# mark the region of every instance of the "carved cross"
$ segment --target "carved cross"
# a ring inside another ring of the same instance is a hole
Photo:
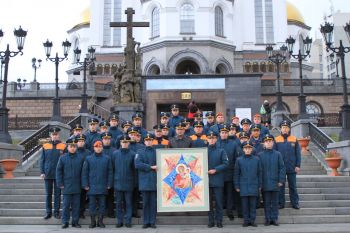
[[[132,9],[134,8],[127,8],[127,10],[125,10],[125,14],[127,14],[127,22],[110,22],[110,27],[126,27],[127,29],[127,39],[126,52],[127,50],[126,59],[126,69],[134,69],[134,63],[133,59],[128,58],[129,56],[133,54],[128,54],[129,51],[129,53],[133,53],[135,45],[134,43],[133,32],[133,27],[149,27],[149,22],[133,22],[133,15],[135,14],[135,10]]]

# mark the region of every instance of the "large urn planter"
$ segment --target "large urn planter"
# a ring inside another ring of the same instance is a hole
[[[5,175],[2,177],[5,179],[10,179],[14,178],[13,172],[16,168],[18,163],[19,163],[19,160],[13,159],[3,159],[5,160],[0,160],[0,164],[2,165],[4,172],[5,170]]]
[[[327,162],[328,167],[332,169],[332,172],[328,175],[333,176],[340,176],[340,175],[337,170],[340,166],[341,164],[342,158],[338,152],[334,150],[333,150],[326,153],[325,161]]]
[[[299,138],[298,141],[301,148],[301,154],[306,156],[309,155],[310,155],[310,153],[308,149],[308,146],[310,142],[310,137],[305,137],[307,138]]]

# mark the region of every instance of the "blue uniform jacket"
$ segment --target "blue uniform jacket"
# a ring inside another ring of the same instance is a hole
[[[258,157],[251,155],[245,155],[237,159],[235,166],[234,175],[234,185],[235,189],[240,189],[240,196],[259,196],[259,189],[262,185],[262,169],[260,161]]]
[[[138,171],[139,189],[141,191],[156,191],[157,189],[157,174],[156,170],[151,169],[151,166],[155,166],[156,164],[156,149],[153,147],[145,147],[145,148],[138,151],[135,158],[135,167]]]
[[[263,125],[261,124],[260,123],[261,129],[261,137],[263,138],[265,135],[270,134],[269,129]]]
[[[224,173],[224,178],[225,182],[228,181],[233,181],[234,172],[235,162],[239,155],[239,150],[238,146],[234,141],[226,139],[224,140],[219,139],[216,144],[217,146],[218,147],[224,149],[227,155],[229,163]]]
[[[223,149],[220,148],[215,145],[209,145],[208,148],[208,170],[215,169],[216,173],[212,175],[209,175],[209,187],[224,187],[224,172],[227,167],[229,163],[226,153]]]
[[[191,135],[190,137],[192,140],[192,148],[197,148],[206,147],[208,146],[207,139],[206,135],[201,135],[193,134],[195,135]]]
[[[117,127],[111,127],[109,128],[109,132],[112,136],[111,141],[111,146],[116,147],[116,142],[118,137],[124,133]]]
[[[101,136],[97,131],[93,132],[89,131],[84,135],[86,136],[85,143],[86,148],[92,152],[94,152],[93,149],[93,145],[97,140],[101,140]]]
[[[170,116],[169,123],[168,121],[170,127],[175,128],[175,126],[179,124],[183,118],[182,116],[172,116],[171,118]]]
[[[111,146],[103,146],[103,153],[107,156],[112,159],[112,156],[115,150],[115,148]]]
[[[185,136],[190,137],[190,136],[195,134],[195,132],[192,126],[190,128],[185,131]]]
[[[64,153],[66,146],[65,144],[60,141],[54,141],[56,142],[47,143],[43,144],[43,148],[41,157],[40,162],[40,166],[41,174],[45,174],[45,179],[56,179],[56,169],[58,162],[60,156]]]
[[[209,132],[210,130],[214,132],[218,135],[219,135],[221,126],[225,124],[223,123],[221,124],[214,124],[214,125],[210,127]]]
[[[208,122],[205,126],[204,124],[203,132],[206,136],[207,133],[210,129],[215,123],[209,124]]]
[[[86,147],[80,148],[78,146],[77,150],[77,154],[82,156],[84,160],[88,157],[87,156],[91,155],[91,152],[85,148]]]
[[[278,183],[284,183],[285,181],[286,172],[282,155],[278,152],[279,151],[266,149],[258,155],[260,159],[262,168],[262,187],[263,191],[279,191]]]
[[[137,126],[135,126],[135,130],[136,128],[140,133],[142,138],[146,137],[148,133],[149,132],[145,129],[141,127]]]
[[[280,152],[282,154],[286,169],[286,173],[295,173],[295,167],[299,167],[300,169],[301,163],[301,152],[299,144],[296,137],[288,135],[281,135],[275,138],[276,146],[275,145],[276,150]]]
[[[83,166],[82,179],[82,188],[89,187],[87,194],[90,195],[96,195],[107,194],[108,187],[112,187],[113,183],[113,175],[112,164],[110,158],[103,154],[99,154],[93,153],[92,155],[87,157],[85,161]]]
[[[125,149],[121,148],[121,149],[116,151],[113,153],[114,175],[114,189],[118,191],[131,191],[134,189],[135,185],[135,166],[134,161],[135,157],[135,153],[129,149]]]
[[[57,165],[56,174],[56,179],[57,185],[59,188],[63,186],[62,193],[65,194],[79,194],[81,191],[81,176],[84,159],[82,155],[77,153],[73,154],[69,153],[67,153],[60,157],[60,158]]]

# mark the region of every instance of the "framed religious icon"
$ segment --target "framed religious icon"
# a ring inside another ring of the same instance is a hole
[[[209,198],[208,171],[208,155],[207,148],[190,148],[182,149],[157,149],[157,212],[177,212],[200,211],[209,211]]]

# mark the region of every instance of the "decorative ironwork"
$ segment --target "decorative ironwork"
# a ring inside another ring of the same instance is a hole
[[[22,158],[22,162],[26,161],[27,160],[36,152],[41,148],[41,146],[39,142],[40,139],[49,137],[49,132],[50,126],[49,124],[44,126],[37,131],[26,139],[18,144],[24,147],[23,157]]]
[[[308,114],[310,120],[311,119],[316,119],[317,121],[317,126],[320,127],[341,127],[341,114],[335,113],[327,113],[325,114]],[[298,118],[298,114],[290,114],[289,117],[291,119],[295,122]]]
[[[79,115],[67,123],[72,129],[75,125],[80,124],[81,126],[81,115]]]
[[[275,87],[276,85],[276,80],[261,80],[261,85],[264,86],[271,86]]]
[[[107,109],[97,104],[98,103],[91,102],[91,106],[89,110],[90,114],[92,114],[98,117],[104,119],[102,120],[107,119],[108,119],[111,114],[111,113],[112,112]]]
[[[312,142],[316,145],[324,152],[328,151],[327,150],[327,145],[330,143],[334,143],[334,142],[330,137],[320,130],[317,126],[312,123],[309,123],[309,131],[311,139]]]

